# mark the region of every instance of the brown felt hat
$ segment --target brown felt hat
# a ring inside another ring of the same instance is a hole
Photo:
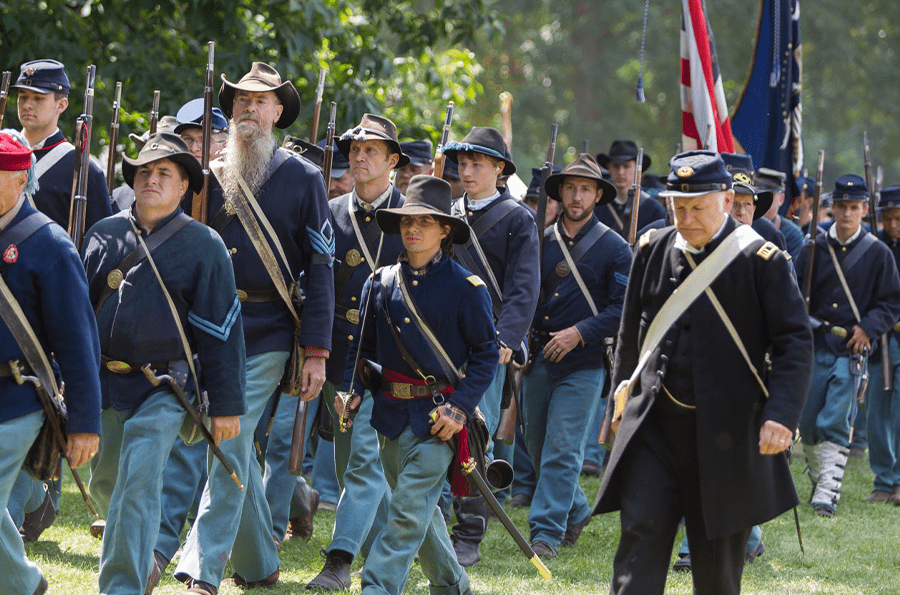
[[[388,144],[391,151],[398,154],[399,159],[394,169],[402,168],[410,163],[410,157],[404,153],[398,139],[397,126],[390,120],[382,116],[366,113],[357,126],[344,132],[340,137],[334,140],[340,153],[349,159],[350,146],[353,140],[362,141],[381,140]]]
[[[581,153],[561,171],[550,175],[547,179],[545,187],[548,196],[558,201],[562,199],[559,194],[559,187],[565,176],[580,177],[595,180],[603,193],[598,203],[602,206],[613,201],[617,195],[617,190],[610,182],[603,178],[602,172],[594,157],[586,153]]]
[[[457,244],[463,244],[469,241],[470,229],[467,222],[451,215],[451,208],[452,190],[450,184],[442,179],[427,175],[417,175],[412,178],[408,187],[404,204],[397,208],[376,210],[376,221],[384,233],[396,235],[400,233],[399,224],[403,216],[430,215],[437,219],[440,223],[450,225],[454,231],[453,242]]]
[[[188,147],[180,137],[171,133],[159,132],[149,136],[135,159],[123,157],[122,170],[123,177],[128,186],[133,188],[135,172],[139,166],[161,160],[168,159],[184,167],[188,175],[190,189],[197,194],[203,189],[203,175],[200,163],[189,151]]]
[[[275,126],[281,129],[287,128],[290,124],[294,122],[299,114],[301,105],[299,94],[291,81],[282,81],[280,75],[274,67],[262,62],[253,62],[250,72],[246,74],[236,83],[229,82],[224,73],[221,75],[222,83],[219,93],[219,104],[226,117],[231,119],[235,92],[239,90],[249,92],[274,92],[281,102],[283,110]]]

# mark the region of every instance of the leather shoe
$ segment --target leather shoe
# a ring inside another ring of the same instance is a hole
[[[185,592],[200,595],[217,595],[218,591],[217,588],[210,584],[199,580],[189,579],[188,582],[189,589]]]
[[[39,583],[35,591],[34,591],[33,595],[43,595],[47,592],[48,588],[48,583],[45,578],[41,575]]]
[[[154,556],[153,565],[145,588],[144,595],[151,595],[161,578],[162,571]]]
[[[93,522],[90,528],[90,535],[98,539],[102,539],[105,529],[106,521],[102,519],[98,519]]]
[[[461,539],[455,539],[456,535],[451,535],[453,546],[458,562],[462,567],[467,568],[476,565],[481,559],[479,543]]]
[[[883,503],[888,502],[891,500],[893,493],[882,490],[875,489],[866,497],[861,500],[864,502],[878,502]]]
[[[680,572],[691,572],[692,568],[690,556],[688,553],[684,555],[680,555],[679,559],[674,563],[673,567],[673,571]]]
[[[299,517],[289,519],[288,533],[285,537],[285,541],[292,539],[300,539],[307,542],[311,537],[313,532],[313,520],[318,509],[320,497],[318,491],[314,489],[310,489],[311,497],[309,504],[309,513]]]
[[[581,470],[581,475],[597,477],[600,477],[603,471],[603,467],[592,461],[585,460],[582,465]]]
[[[248,589],[271,586],[277,583],[280,575],[280,569],[276,569],[272,574],[260,580],[248,582],[235,572],[231,578],[236,586],[239,586]]]
[[[37,509],[30,513],[26,513],[24,521],[20,531],[24,543],[33,543],[37,541],[42,532],[53,524],[57,516],[57,513],[53,506],[49,491],[46,491],[44,500]]]
[[[509,498],[507,502],[509,505],[517,508],[528,507],[530,506],[532,501],[532,497],[524,493],[517,493]]]
[[[745,559],[746,563],[752,563],[760,556],[764,553],[766,549],[764,544],[761,540],[754,549],[750,552],[745,552]]]
[[[835,515],[835,510],[831,507],[825,504],[814,504],[813,506],[816,514],[821,517],[826,518],[833,518]]]
[[[583,530],[591,521],[591,514],[589,513],[585,518],[585,519],[580,522],[567,526],[564,537],[560,543],[560,547],[571,547],[576,544]]]
[[[334,551],[329,553],[322,552],[326,559],[325,564],[319,574],[306,585],[306,589],[310,590],[331,592],[338,591],[348,591],[351,583],[350,572],[351,561],[346,560],[351,556],[347,553]]]
[[[536,541],[532,543],[532,548],[534,552],[540,559],[545,560],[555,558],[558,554],[558,550],[549,544],[543,541]]]
[[[888,501],[892,503],[896,506],[900,506],[900,485],[898,485],[893,487],[893,492]]]

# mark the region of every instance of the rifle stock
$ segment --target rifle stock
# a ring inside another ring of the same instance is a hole
[[[317,139],[320,115],[324,91],[324,87],[326,70],[324,68],[320,70],[316,91],[316,100],[310,132],[309,143],[315,145],[318,139]]]
[[[73,179],[73,189],[71,197],[68,232],[79,253],[85,230],[85,226],[88,178],[90,163],[91,134],[93,118],[94,87],[96,72],[96,65],[90,65],[87,69],[87,82],[84,99],[84,111],[76,121],[75,152],[76,150],[75,169]]]
[[[613,395],[608,395],[604,415],[598,437],[598,443],[608,450],[612,449],[615,439],[615,434],[612,427],[612,423],[615,411],[615,400]],[[612,374],[613,366],[613,358],[612,350],[614,342],[614,338],[610,337],[605,340],[605,346],[604,355],[606,359],[609,374]]]
[[[291,447],[289,457],[289,473],[293,476],[298,476],[302,475],[302,462],[304,457],[305,441],[305,428],[307,419],[308,403],[299,398],[293,427]]]
[[[0,81],[0,128],[2,128],[2,123],[7,101],[8,91],[11,75],[11,71],[3,71],[2,76],[2,81]]]
[[[208,56],[204,92],[204,108],[202,124],[202,146],[201,165],[203,177],[203,186],[199,194],[194,194],[191,209],[191,217],[200,222],[206,224],[208,220],[208,206],[210,175],[210,165],[209,154],[211,146],[211,128],[213,101],[214,56],[215,46],[214,41],[208,41]],[[156,96],[154,101],[158,105]]]
[[[122,83],[117,81],[113,108],[112,119],[110,127],[109,140],[109,151],[107,165],[106,177],[108,192],[112,194],[115,182],[115,167],[120,124],[120,114]]]
[[[448,141],[452,122],[454,107],[454,103],[450,101],[446,109],[445,120],[440,141],[435,153],[434,162],[433,177],[442,178],[445,162],[445,157],[443,153],[444,148]]]

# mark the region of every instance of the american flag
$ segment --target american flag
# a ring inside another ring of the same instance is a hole
[[[721,76],[719,70],[712,31],[707,20],[703,0],[682,0],[681,56],[682,141],[684,150],[705,149],[720,152],[734,152],[733,140]]]

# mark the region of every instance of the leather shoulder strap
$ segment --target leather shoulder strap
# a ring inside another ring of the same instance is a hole
[[[47,224],[52,223],[52,219],[43,213],[39,212],[34,212],[24,218],[15,225],[4,230],[0,235],[0,249],[4,249],[11,245],[17,245],[32,235]]]
[[[559,231],[560,222],[553,224],[553,229],[556,240],[560,247],[573,276],[588,304],[594,316],[597,316],[599,312],[595,303],[587,288],[574,260],[572,255],[569,251]],[[596,236],[593,240],[594,244],[605,232],[601,230],[597,233],[592,234]],[[587,235],[579,241],[579,245],[590,239]],[[599,226],[596,226],[587,233],[591,235],[594,230],[599,230]]]

